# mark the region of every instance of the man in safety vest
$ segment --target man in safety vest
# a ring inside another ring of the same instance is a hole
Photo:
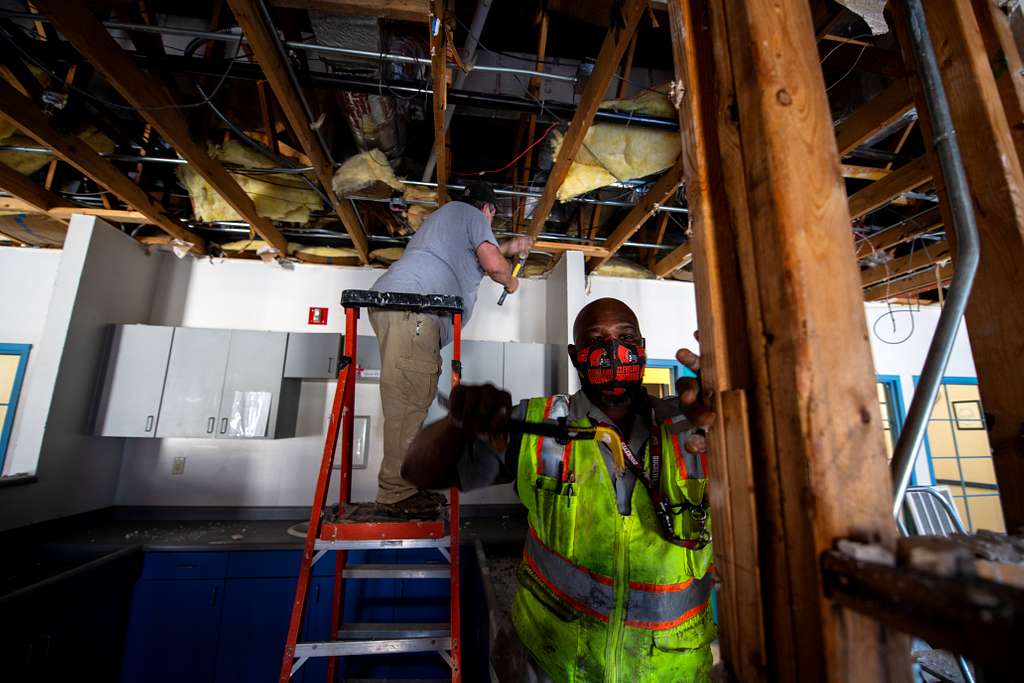
[[[678,386],[679,398],[651,399],[641,384],[647,354],[637,318],[630,308],[616,299],[599,299],[583,308],[575,321],[569,354],[583,388],[573,395],[529,399],[512,408],[510,395],[491,386],[458,386],[451,396],[449,416],[423,429],[411,443],[401,475],[422,488],[442,488],[454,484],[466,489],[515,480],[518,496],[527,508],[529,525],[512,613],[514,626],[529,655],[520,677],[532,681],[582,681],[677,682],[707,680],[713,662],[709,646],[715,635],[710,606],[712,551],[706,497],[706,467],[702,431],[715,417],[701,402],[696,380],[685,380]],[[560,442],[555,438],[509,432],[509,420],[562,421],[575,427],[597,427],[598,439]],[[682,348],[676,358],[696,371],[700,358]]]

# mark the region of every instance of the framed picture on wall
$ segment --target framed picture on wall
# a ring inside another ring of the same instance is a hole
[[[982,430],[985,428],[981,405],[980,401],[974,400],[963,400],[959,401],[951,401],[957,429],[962,430]]]

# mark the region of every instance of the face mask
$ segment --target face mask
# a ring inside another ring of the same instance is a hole
[[[609,403],[623,403],[629,400],[634,391],[641,387],[646,358],[645,347],[642,339],[636,344],[608,338],[594,341],[588,345],[577,347],[574,362],[585,388],[598,392],[602,398]]]

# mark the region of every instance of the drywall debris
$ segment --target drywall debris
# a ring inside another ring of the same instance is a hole
[[[681,152],[679,132],[619,124],[598,123],[589,128],[581,148],[557,194],[559,200],[564,201],[615,182],[644,177],[666,170],[673,165]],[[674,108],[666,93],[667,85],[658,90],[649,90],[634,98],[603,102],[600,108],[670,118],[677,116]],[[559,131],[551,135],[556,158],[564,138]]]
[[[888,32],[889,28],[884,16],[884,8],[887,0],[836,0],[839,4],[844,6],[852,12],[862,17],[867,24],[873,35],[880,35]]]
[[[337,194],[344,196],[370,188],[379,183],[401,193],[406,186],[397,179],[391,166],[384,153],[376,149],[367,152],[363,152],[347,159],[335,172],[332,185]]]
[[[296,223],[309,223],[311,211],[322,208],[321,197],[294,173],[255,174],[233,171],[231,175],[253,201],[259,215],[268,219]],[[178,173],[191,198],[196,219],[205,222],[242,220],[241,216],[211,188],[202,177],[189,166],[185,165],[179,168]],[[209,152],[211,157],[241,170],[246,169],[275,168],[275,162],[235,140],[230,140],[222,146],[210,145]]]

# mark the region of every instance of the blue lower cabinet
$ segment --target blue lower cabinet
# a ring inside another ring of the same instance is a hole
[[[179,683],[183,681],[202,683],[215,681],[215,670],[221,627],[221,612],[225,582],[221,579],[197,579],[193,580],[142,580],[137,583],[133,597],[121,679],[125,683]]]
[[[294,596],[296,580],[292,578],[229,578],[226,582],[223,609],[220,625],[221,634],[216,667],[216,682],[221,683],[272,683],[278,679]],[[302,681],[301,672],[291,680]]]
[[[331,639],[331,598],[333,591],[333,578],[314,576],[311,582],[310,590],[307,601],[303,627],[299,641],[303,642],[326,641]],[[325,658],[310,658],[302,667],[293,679],[303,676],[302,680],[306,683],[323,683],[326,679],[327,662]],[[326,558],[322,562],[327,562]]]

